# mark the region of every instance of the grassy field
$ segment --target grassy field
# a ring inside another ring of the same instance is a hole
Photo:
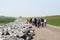
[[[14,22],[16,18],[12,17],[10,17],[0,16],[0,24],[12,22]]]
[[[48,16],[46,17],[47,21],[47,23],[53,25],[60,26],[60,15],[58,16]]]

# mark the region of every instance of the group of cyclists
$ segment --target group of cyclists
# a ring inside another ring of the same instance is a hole
[[[39,26],[46,27],[46,19],[40,18],[31,18],[26,20],[30,23],[32,23],[32,25],[35,25],[37,27],[41,27]]]

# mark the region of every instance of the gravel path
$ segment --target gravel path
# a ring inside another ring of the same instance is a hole
[[[51,26],[53,25],[47,25],[47,27],[43,27],[42,29],[42,27],[38,28],[34,26],[33,25],[33,29],[35,30],[35,35],[33,40],[60,40],[60,27],[56,27],[58,28]]]

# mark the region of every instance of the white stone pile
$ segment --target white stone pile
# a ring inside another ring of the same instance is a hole
[[[32,39],[34,35],[34,30],[33,30],[31,25],[26,21],[21,19],[18,19],[14,22],[12,22],[2,26],[1,28],[0,26],[0,39],[5,40],[32,40]]]

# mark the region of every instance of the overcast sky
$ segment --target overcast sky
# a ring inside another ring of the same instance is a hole
[[[0,0],[0,16],[40,16],[53,15],[60,15],[60,0]]]

